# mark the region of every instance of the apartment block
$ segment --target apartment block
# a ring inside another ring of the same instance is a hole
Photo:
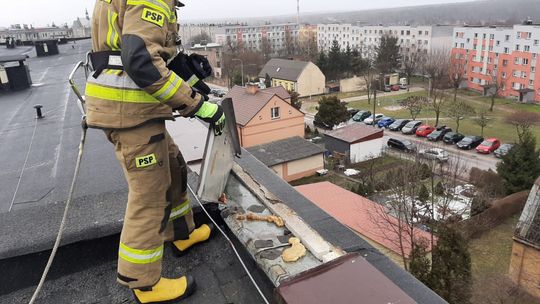
[[[215,31],[215,42],[224,46],[232,45],[236,46],[240,46],[245,49],[255,51],[263,51],[266,42],[270,52],[276,54],[290,46],[294,46],[298,45],[299,39],[299,32],[300,26],[297,24],[269,24],[265,25],[231,25],[218,27]]]
[[[364,57],[374,58],[376,55],[376,49],[383,35],[390,35],[398,38],[401,53],[404,57],[414,52],[421,52],[426,53],[435,48],[451,47],[452,39],[452,27],[445,26],[364,26],[349,24],[318,24],[318,47],[320,51],[329,51],[335,39],[343,50],[348,47],[361,51]]]
[[[465,79],[463,86],[489,95],[498,86],[499,95],[516,99],[521,102],[533,102],[540,103],[540,75],[537,71],[537,58],[540,51],[540,24],[534,24],[529,21],[521,25],[515,25],[511,27],[475,27],[471,26],[454,28],[454,33],[452,54],[453,66],[462,66]]]
[[[39,40],[45,40],[65,38],[70,38],[74,35],[72,29],[65,27],[49,27],[35,28],[26,24],[22,25],[17,24],[4,29],[0,29],[0,43],[5,43],[7,39],[12,39],[21,43],[29,42]]]

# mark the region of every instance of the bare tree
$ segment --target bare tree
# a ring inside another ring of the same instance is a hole
[[[521,111],[517,111],[508,115],[505,119],[506,122],[512,125],[516,128],[517,134],[521,143],[525,133],[529,132],[531,127],[535,126],[540,124],[540,114],[533,112]]]
[[[448,74],[450,83],[451,83],[454,90],[453,101],[456,102],[457,98],[457,94],[461,84],[464,80],[466,73],[466,58],[459,53],[451,58],[449,66],[449,72]]]
[[[483,137],[484,128],[488,126],[491,121],[491,119],[488,115],[486,110],[481,110],[481,111],[477,113],[477,117],[474,120],[477,125],[481,128],[481,136]]]
[[[450,104],[447,108],[447,113],[456,123],[456,128],[455,132],[459,132],[459,128],[460,124],[461,121],[469,116],[474,115],[475,111],[473,107],[463,100],[457,100],[457,101]]]
[[[416,117],[419,115],[423,108],[425,108],[429,103],[427,98],[422,96],[410,96],[401,102],[401,105],[408,110],[411,116],[412,120],[416,120]]]
[[[370,105],[374,89],[377,89],[376,85],[377,73],[373,65],[373,61],[367,58],[366,63],[366,67],[362,76],[364,79],[367,92],[367,96],[368,103]]]
[[[491,81],[488,86],[488,90],[487,93],[489,94],[491,101],[489,111],[492,112],[494,108],[495,103],[495,99],[499,97],[503,90],[505,89],[506,85],[506,79],[502,77],[502,73],[497,73],[496,71],[492,71],[491,76]]]
[[[450,54],[448,49],[435,49],[429,52],[424,61],[423,71],[424,71],[429,79],[428,98],[429,104],[435,113],[436,118],[435,125],[438,126],[440,115],[446,102],[445,94],[444,90],[450,87],[448,75],[452,73],[451,68],[452,66],[450,58]]]
[[[272,54],[272,47],[270,43],[269,42],[268,37],[264,36],[261,41],[261,51],[266,62],[267,61],[270,59],[270,55]]]
[[[418,50],[412,52],[404,56],[402,62],[403,73],[406,75],[407,79],[407,84],[410,85],[410,81],[412,77],[413,76],[421,70],[422,70],[423,62],[424,57],[421,55],[422,51],[422,49],[418,49]]]

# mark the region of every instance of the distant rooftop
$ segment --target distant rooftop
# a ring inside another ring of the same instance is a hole
[[[234,86],[225,97],[232,97],[233,102],[237,125],[238,124],[245,126],[275,95],[285,100],[291,97],[283,87],[262,89],[256,89],[254,94],[247,91],[246,87]]]
[[[315,155],[323,153],[325,150],[321,147],[309,141],[297,136],[289,138],[248,148],[247,150],[266,165],[268,166],[272,166],[292,161],[306,158]]]
[[[342,188],[329,182],[322,182],[311,184],[298,186],[294,188],[311,201],[345,225],[367,238],[380,244],[397,254],[401,255],[398,236],[392,227],[397,227],[398,221],[396,218],[386,213],[386,209],[380,205],[364,197]],[[417,228],[414,233],[415,237],[430,240],[431,234]],[[411,251],[411,244],[404,240],[404,250],[407,258]],[[427,251],[431,251],[430,247]]]
[[[327,132],[325,135],[331,137],[341,140],[350,144],[366,141],[377,138],[383,137],[384,131],[378,128],[359,123],[355,123],[332,131]]]
[[[264,78],[268,74],[272,78],[276,78],[280,79],[293,81],[297,81],[300,76],[305,68],[307,67],[310,62],[301,61],[284,59],[280,59],[274,58],[267,62],[266,64],[259,74],[259,77]]]

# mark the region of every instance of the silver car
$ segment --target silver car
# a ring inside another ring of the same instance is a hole
[[[430,149],[419,150],[419,155],[427,159],[436,160],[440,162],[445,162],[449,160],[449,155],[445,150],[438,148],[428,148]]]

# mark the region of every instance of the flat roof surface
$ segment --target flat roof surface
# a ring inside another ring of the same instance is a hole
[[[24,55],[7,55],[1,56],[0,54],[0,63],[10,62],[19,61],[23,61],[27,59],[28,58]]]
[[[335,138],[351,144],[360,142],[376,138],[382,138],[384,134],[383,130],[373,126],[369,126],[362,123],[354,123],[335,130],[329,131],[324,135]]]

